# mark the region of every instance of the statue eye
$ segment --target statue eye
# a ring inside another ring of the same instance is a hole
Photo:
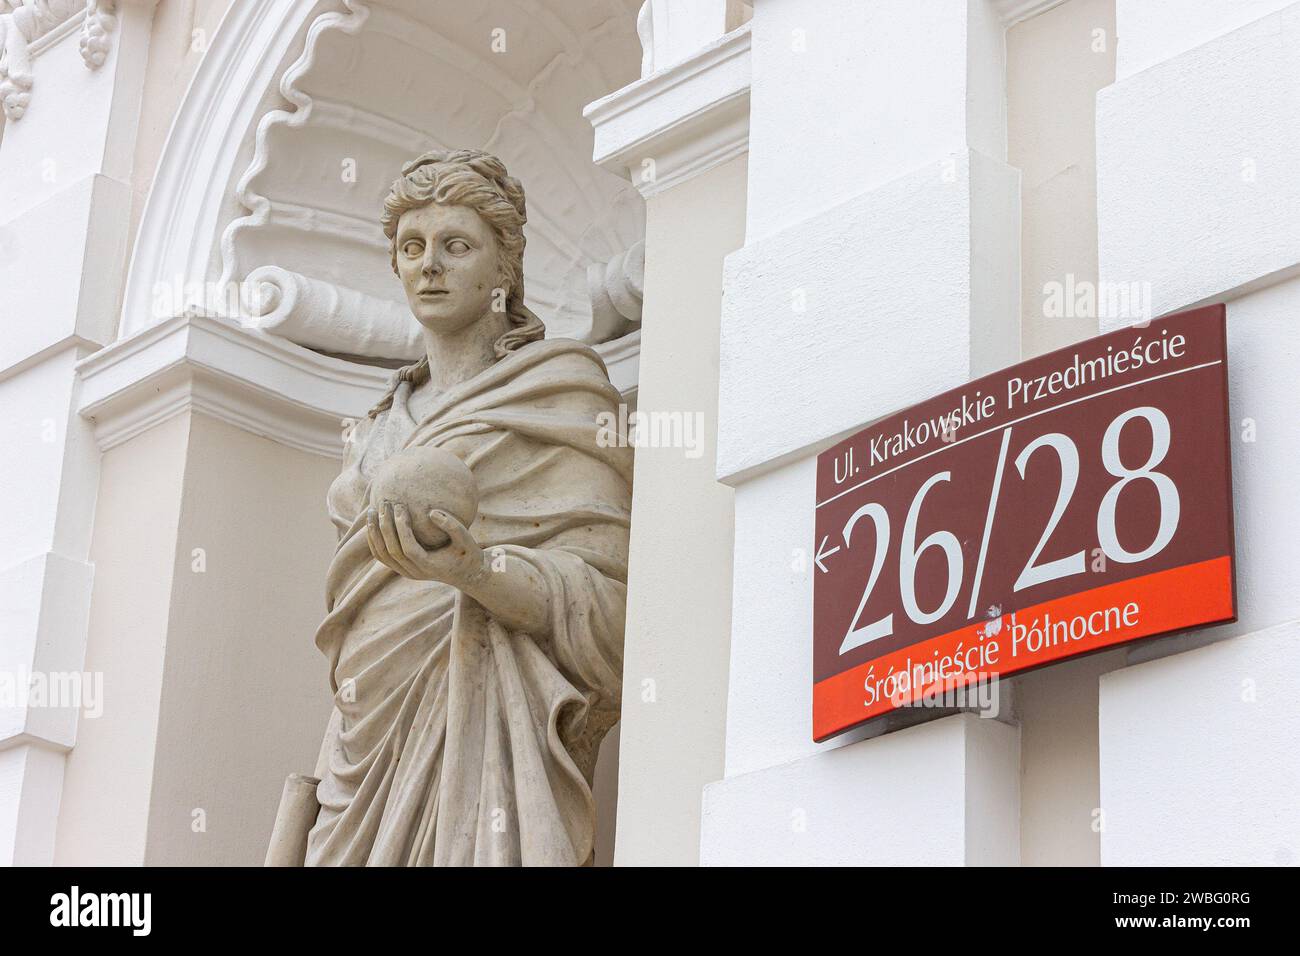
[[[463,255],[471,250],[468,243],[462,239],[452,239],[447,244],[447,250],[455,255]]]
[[[402,247],[403,254],[409,257],[414,258],[419,257],[423,252],[424,247],[423,243],[418,240],[408,240]]]

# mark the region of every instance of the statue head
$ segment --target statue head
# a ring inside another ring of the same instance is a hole
[[[525,245],[523,228],[527,218],[523,187],[496,157],[477,149],[433,150],[406,164],[385,201],[382,226],[389,241],[392,267],[402,282],[415,319],[434,333],[456,332],[492,311],[505,311],[511,328],[494,343],[498,358],[545,335],[543,322],[524,306],[523,254]]]

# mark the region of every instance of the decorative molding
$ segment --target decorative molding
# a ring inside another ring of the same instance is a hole
[[[370,6],[360,0],[343,0],[346,12],[330,11],[319,15],[310,25],[302,52],[280,76],[278,86],[281,96],[291,104],[290,109],[274,109],[262,116],[255,130],[253,160],[240,177],[235,190],[235,197],[247,213],[236,219],[224,229],[220,242],[223,265],[221,285],[241,280],[237,241],[241,231],[266,227],[274,221],[277,203],[254,187],[257,180],[271,164],[269,140],[278,127],[301,128],[311,122],[314,104],[312,95],[300,88],[301,81],[316,64],[320,38],[327,33],[335,31],[356,37],[372,15]],[[371,237],[361,217],[335,214],[320,217],[325,228],[339,238],[352,238],[371,245],[361,236]],[[307,210],[299,204],[280,202],[280,217],[307,223],[309,233],[311,213],[325,210]],[[382,250],[382,235],[374,228],[374,239]],[[337,129],[337,121],[329,124]]]
[[[27,44],[28,55],[33,59],[38,58],[68,36],[79,31],[84,27],[86,10],[79,6],[76,12],[66,20],[43,33]],[[16,0],[17,5],[21,6],[21,0]],[[1,5],[5,0],[0,0]],[[86,67],[90,68],[89,62]]]
[[[299,317],[308,302],[335,302],[341,316],[347,304],[391,298],[398,312],[405,309],[378,222],[379,198],[418,137],[431,128],[452,142],[487,137],[530,187],[528,296],[556,337],[580,335],[590,327],[588,266],[623,254],[644,236],[640,195],[591,163],[585,144],[591,133],[572,103],[575,89],[607,90],[630,72],[625,49],[635,46],[632,0],[619,0],[628,17],[609,16],[608,0],[568,3],[530,21],[550,58],[503,57],[454,44],[434,28],[450,25],[426,8],[380,0],[305,3],[301,0],[238,0],[221,23],[176,116],[142,218],[123,301],[120,340],[81,364],[81,413],[94,420],[100,446],[108,448],[186,409],[196,409],[295,448],[332,456],[342,453],[339,419],[364,414],[386,387],[390,371],[318,352],[242,322]],[[602,347],[616,384],[625,394],[636,387],[636,333]],[[356,157],[359,179],[342,190],[323,158]],[[253,292],[277,285],[279,297],[239,299],[243,281],[256,276]],[[498,97],[494,90],[510,93],[492,112],[467,107],[464,100]],[[427,77],[430,96],[421,97],[402,84],[410,76]],[[601,290],[625,308],[629,291],[617,283]],[[486,0],[503,17],[516,9],[513,1]],[[267,109],[271,91],[288,101],[289,109]],[[307,342],[332,353],[359,354],[351,348]],[[488,74],[526,67],[485,87]]]
[[[382,198],[403,162],[434,146],[474,142],[496,151],[528,189],[527,300],[556,336],[585,338],[593,325],[588,270],[622,255],[644,237],[644,203],[623,178],[591,164],[589,143],[592,132],[579,113],[583,102],[633,77],[635,0],[575,0],[523,15],[517,0],[484,0],[476,11],[451,12],[394,0],[342,0],[336,3],[241,0],[229,10],[178,114],[143,217],[123,308],[121,332],[127,336],[185,308],[253,321],[230,291],[258,271],[275,267],[347,297],[349,290],[405,310],[404,296],[391,275],[387,243],[378,222]],[[530,56],[505,56],[465,39],[474,29],[460,20],[509,24],[510,50],[527,47]],[[152,294],[158,283],[186,291],[178,308]],[[361,345],[329,351],[369,355]],[[338,163],[352,162],[346,178]]]
[[[393,370],[325,355],[221,317],[191,314],[176,317],[106,347],[76,365],[80,384],[78,412],[93,423],[97,443],[103,452],[187,411],[196,410],[295,449],[334,458],[342,456],[344,419],[363,417],[385,392]],[[609,368],[612,383],[626,396],[636,390],[640,340],[640,330],[595,348]]]
[[[647,198],[748,151],[751,32],[748,23],[687,58],[588,105],[583,113],[595,130],[594,162],[627,177]]]
[[[991,0],[1004,26],[1008,28],[1047,11],[1062,4],[1066,0]]]
[[[105,451],[187,410],[198,410],[245,430],[300,450],[335,458],[342,457],[343,419],[362,416],[382,395],[392,371],[323,355],[274,336],[241,327],[227,319],[187,314],[169,320],[105,348],[78,364],[80,390],[79,413],[93,422],[98,446]]]
[[[251,269],[274,265],[328,284],[349,285],[405,308],[397,285],[382,285],[389,272],[388,244],[378,225],[379,200],[403,162],[432,146],[476,141],[495,151],[523,178],[529,194],[529,252],[525,272],[528,304],[542,314],[556,335],[583,338],[593,321],[582,278],[590,267],[622,252],[642,237],[643,221],[639,198],[629,204],[627,186],[591,164],[586,143],[590,131],[578,115],[575,94],[608,90],[607,75],[627,76],[620,44],[632,44],[632,20],[594,15],[599,9],[594,3],[566,5],[567,22],[557,15],[532,22],[525,36],[512,33],[510,42],[536,48],[536,59],[525,61],[498,56],[464,41],[454,22],[374,1],[346,0],[348,13],[326,12],[310,25],[302,52],[279,80],[280,94],[291,107],[271,110],[258,122],[252,158],[234,191],[245,212],[226,226],[221,241],[222,287],[244,279]],[[322,142],[329,142],[329,157],[354,157],[354,180],[346,186],[320,160]],[[393,100],[392,76],[428,77],[428,96],[415,96],[409,89]],[[484,15],[507,16],[514,6],[489,0]],[[332,241],[330,255],[318,254],[322,230]],[[340,351],[370,355],[360,344]],[[288,169],[310,171],[306,176],[286,175]]]
[[[234,182],[242,148],[264,113],[264,96],[275,87],[281,71],[301,47],[304,32],[316,18],[316,5],[298,0],[242,0],[232,4],[201,61],[171,128],[144,210],[127,281],[119,334],[126,338],[160,320],[154,314],[155,285],[159,283],[185,285],[209,281],[208,266],[218,255],[222,209],[228,199],[225,184]]]
[[[80,52],[87,69],[97,70],[105,63],[112,46],[112,35],[117,23],[117,0],[0,0],[0,100],[7,120],[16,121],[22,118],[30,103],[34,80],[32,61],[53,43],[81,27]]]
[[[111,34],[117,24],[117,0],[87,0],[83,29],[79,47],[83,61],[89,69],[95,70],[104,65],[112,45]]]

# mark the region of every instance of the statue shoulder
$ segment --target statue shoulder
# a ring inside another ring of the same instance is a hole
[[[562,338],[549,338],[528,343],[517,350],[511,358],[517,358],[521,366],[530,368],[565,369],[584,376],[596,375],[608,383],[609,379],[607,368],[602,358],[591,346],[577,340]]]

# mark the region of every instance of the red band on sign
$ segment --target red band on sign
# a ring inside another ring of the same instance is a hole
[[[813,737],[818,742],[865,720],[893,710],[935,688],[968,682],[978,677],[1006,676],[1032,667],[1155,634],[1202,624],[1232,620],[1235,616],[1231,556],[1225,556],[1138,577],[1039,604],[1002,617],[1000,626],[979,622],[899,650],[816,683],[813,689]],[[936,661],[949,659],[961,648],[963,665],[944,670],[941,679],[923,680],[899,695],[898,680],[886,690],[887,675],[909,673],[928,664],[932,675]],[[964,666],[973,648],[980,659],[996,644],[997,650],[987,661],[970,668]]]

